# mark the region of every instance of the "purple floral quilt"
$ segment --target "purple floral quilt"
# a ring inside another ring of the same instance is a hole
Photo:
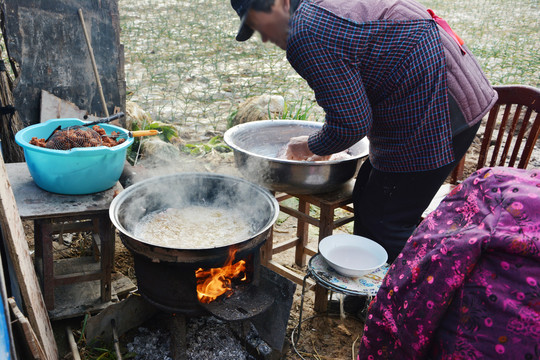
[[[421,223],[389,270],[369,310],[359,353],[360,359],[540,359],[540,169],[525,170],[503,167],[481,169],[465,180]]]

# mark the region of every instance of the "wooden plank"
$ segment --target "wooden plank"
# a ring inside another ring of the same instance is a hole
[[[40,288],[37,276],[30,255],[28,244],[26,240],[24,229],[18,210],[14,195],[11,188],[3,158],[0,155],[0,221],[1,225],[11,258],[13,262],[26,310],[30,323],[36,334],[48,359],[53,360],[58,360],[58,351],[51,325]]]
[[[21,337],[22,337],[26,340],[25,347],[25,351],[24,358],[28,359],[28,355],[29,356],[36,360],[46,360],[47,358],[27,318],[21,312],[13,298],[8,298],[8,302],[14,322]]]
[[[282,242],[279,244],[274,246],[272,250],[272,254],[277,254],[292,248],[296,246],[300,240],[299,238],[292,238],[292,239]]]
[[[119,336],[136,327],[139,326],[149,319],[159,310],[138,295],[131,295],[125,299],[108,307],[96,315],[89,318],[87,322],[86,332],[85,332],[87,343],[91,343],[97,339],[107,342],[112,343],[113,337],[111,321],[114,320]]]
[[[84,232],[89,232],[94,230],[94,223],[90,220],[83,220],[75,222],[67,222],[51,223],[51,234],[69,233]]]
[[[112,285],[113,291],[116,295],[120,297],[125,295],[136,290],[137,290],[137,286],[132,282],[130,278],[120,273],[113,273],[112,276]]]
[[[280,264],[272,260],[271,259],[265,267],[269,269],[290,280],[299,285],[303,284],[304,277],[291,270]],[[316,284],[312,279],[308,278],[306,282],[307,282],[306,286],[306,290],[310,290]]]
[[[99,117],[89,115],[86,110],[82,110],[73,103],[62,99],[45,90],[41,90],[40,122],[45,122],[50,119],[67,118],[74,118],[89,121],[94,121],[99,119]]]
[[[353,221],[354,221],[354,215],[350,215],[352,216],[345,216],[335,221],[334,220],[333,227],[334,229],[342,226]]]
[[[70,284],[56,287],[55,290],[55,304],[54,309],[48,311],[51,319],[55,321],[65,319],[79,317],[87,313],[95,314],[99,312],[118,301],[116,294],[111,294],[111,301],[103,302],[101,298],[101,285],[99,280],[95,280]]]
[[[313,256],[319,252],[307,247],[304,248],[304,253],[308,256]]]
[[[306,222],[317,227],[320,227],[320,221],[317,219],[302,212],[287,206],[280,204],[280,211],[287,214],[292,216],[304,222]]]
[[[101,267],[100,263],[94,260],[93,256],[81,256],[70,258],[58,259],[54,261],[54,273],[55,277],[60,277],[68,275],[75,275],[76,273],[83,274],[90,274],[99,273]]]

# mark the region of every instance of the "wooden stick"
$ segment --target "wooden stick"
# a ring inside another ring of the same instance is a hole
[[[90,39],[86,28],[82,10],[83,9],[79,9],[78,12],[83,29],[90,56],[99,92],[104,112],[107,118],[109,114],[105,100],[102,87],[99,76],[98,71],[95,60],[93,49],[91,45]]]
[[[111,319],[111,324],[113,335],[113,342],[117,360],[122,360],[121,350],[120,349],[118,333],[117,332],[115,319]]]

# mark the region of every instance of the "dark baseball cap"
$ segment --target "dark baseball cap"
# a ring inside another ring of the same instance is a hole
[[[249,39],[255,31],[245,24],[246,19],[248,12],[251,7],[253,0],[231,0],[231,4],[233,8],[237,13],[240,18],[240,27],[236,36],[236,41],[245,41]]]

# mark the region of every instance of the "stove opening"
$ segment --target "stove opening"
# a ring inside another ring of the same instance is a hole
[[[247,260],[242,259],[234,262],[237,249],[231,247],[224,265],[218,268],[207,268],[209,269],[198,268],[195,272],[196,280],[197,284],[196,289],[199,302],[207,304],[212,302],[221,297],[227,298],[231,297],[237,287],[243,284],[248,284],[252,280],[248,278],[252,272],[250,259],[253,255],[249,255]]]

